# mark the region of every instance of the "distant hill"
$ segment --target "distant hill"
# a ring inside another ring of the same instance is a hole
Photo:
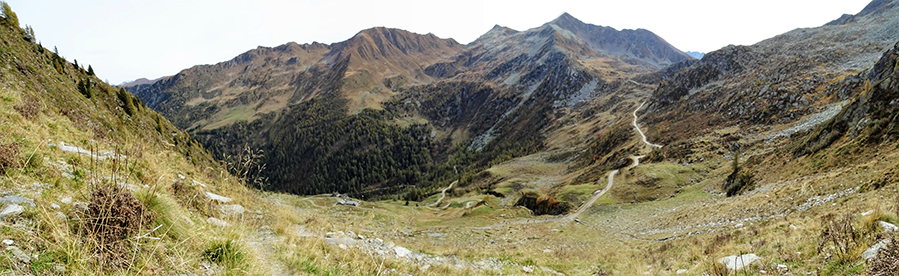
[[[115,86],[119,87],[123,87],[127,88],[139,85],[150,84],[155,82],[160,79],[159,78],[151,80],[146,78],[140,78],[135,80],[128,82],[130,81],[126,81],[118,85]]]
[[[692,51],[687,51],[685,53],[697,59],[701,59],[706,53],[702,52]]]

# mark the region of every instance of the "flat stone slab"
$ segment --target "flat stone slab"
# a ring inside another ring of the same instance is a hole
[[[7,218],[5,217],[12,216],[16,216],[24,212],[24,207],[21,206],[16,204],[12,204],[10,205],[9,205],[1,211],[0,212],[0,219]]]
[[[395,247],[394,248],[394,252],[396,253],[397,257],[401,257],[400,258],[408,256],[411,252],[411,251],[403,247],[397,246]]]
[[[208,198],[214,201],[217,201],[221,203],[227,203],[233,200],[230,198],[219,195],[209,192],[205,192]]]
[[[220,227],[224,227],[228,226],[228,224],[227,222],[213,217],[209,217],[206,222]]]
[[[33,199],[32,199],[27,198],[19,196],[12,195],[8,196],[0,197],[0,205],[6,205],[10,204],[25,205],[33,208],[36,207],[36,206]]]
[[[741,255],[734,255],[725,257],[718,260],[718,262],[724,264],[728,269],[733,270],[739,270],[750,265],[752,263],[759,260],[760,258],[754,254],[745,254]]]

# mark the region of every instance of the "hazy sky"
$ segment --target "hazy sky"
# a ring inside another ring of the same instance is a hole
[[[115,84],[142,77],[153,78],[170,75],[197,64],[210,64],[228,60],[241,53],[260,45],[271,47],[292,41],[303,44],[315,41],[329,43],[346,40],[362,29],[378,26],[398,28],[422,34],[433,33],[442,38],[453,38],[462,43],[469,43],[497,24],[521,30],[537,27],[566,12],[587,23],[623,29],[643,28],[654,32],[682,51],[709,52],[730,44],[750,44],[796,28],[820,26],[846,13],[855,14],[868,4],[869,0],[766,0],[744,1],[720,0],[595,0],[491,1],[483,0],[425,1],[395,0],[333,1],[311,0],[286,1],[270,0],[254,1],[220,0],[6,0],[17,14],[21,24],[33,26],[37,38],[47,48],[58,47],[60,54],[70,61],[77,59],[80,64],[91,64],[99,77]]]

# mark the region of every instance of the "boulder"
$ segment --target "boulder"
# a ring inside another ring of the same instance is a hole
[[[21,206],[16,204],[13,204],[9,205],[1,211],[0,212],[0,219],[2,219],[11,216],[16,216],[24,212],[24,207]]]
[[[209,192],[205,192],[205,193],[210,200],[216,201],[222,203],[227,203],[233,200],[229,198]]]
[[[245,209],[243,206],[238,204],[233,204],[235,205],[223,205],[219,206],[219,208],[223,216],[228,216],[243,215],[245,211]]]
[[[408,256],[411,252],[411,251],[405,248],[399,246],[395,246],[397,247],[394,247],[394,251],[398,257],[402,258]]]
[[[884,248],[891,243],[891,240],[887,239],[885,239],[878,242],[866,250],[861,254],[861,257],[867,261],[872,259],[876,257],[880,250]]]
[[[898,228],[896,225],[883,221],[879,221],[879,223],[881,227],[886,232],[891,232],[899,230],[899,226]]]
[[[0,197],[0,205],[7,205],[12,204],[23,205],[28,206],[33,208],[36,207],[36,206],[33,199],[32,199],[27,198],[19,196],[12,195],[8,196]]]
[[[30,263],[31,259],[31,257],[29,256],[20,249],[19,248],[14,246],[11,246],[6,248],[6,250],[11,252],[14,258],[23,263]]]
[[[718,262],[724,264],[728,269],[733,270],[739,270],[743,268],[760,259],[759,257],[754,254],[744,254],[742,255],[734,255],[725,257],[718,260]]]

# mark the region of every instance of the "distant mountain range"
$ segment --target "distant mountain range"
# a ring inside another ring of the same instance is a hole
[[[459,166],[447,163],[471,150],[477,152],[465,161],[464,171],[476,171],[492,161],[528,153],[546,147],[543,132],[554,124],[556,113],[633,85],[626,79],[656,71],[671,64],[694,59],[647,30],[621,30],[584,23],[566,13],[553,21],[529,30],[519,31],[497,26],[466,46],[453,40],[382,27],[363,30],[347,41],[331,44],[287,44],[272,48],[260,47],[218,64],[196,66],[152,82],[131,83],[127,86],[145,102],[197,137],[219,156],[234,155],[239,145],[248,144],[268,151],[266,175],[277,189],[299,193],[344,192],[377,194],[392,193],[414,183],[425,183],[428,187],[450,180],[447,170],[458,171]],[[312,146],[311,136],[320,137],[352,129],[333,129],[335,121],[353,125],[354,120],[373,112],[380,113],[365,128],[381,125],[381,129],[392,129],[390,141],[410,141],[397,148],[381,154],[420,161],[400,164],[390,160],[369,160],[371,167],[391,166],[389,171],[364,171],[353,165],[355,153],[391,147],[369,131],[360,129],[357,137],[329,137]],[[313,177],[302,177],[293,172],[311,172]],[[344,156],[333,160],[322,160],[328,156]],[[332,153],[327,155],[314,154],[321,150]],[[305,131],[311,128],[325,133]]]

